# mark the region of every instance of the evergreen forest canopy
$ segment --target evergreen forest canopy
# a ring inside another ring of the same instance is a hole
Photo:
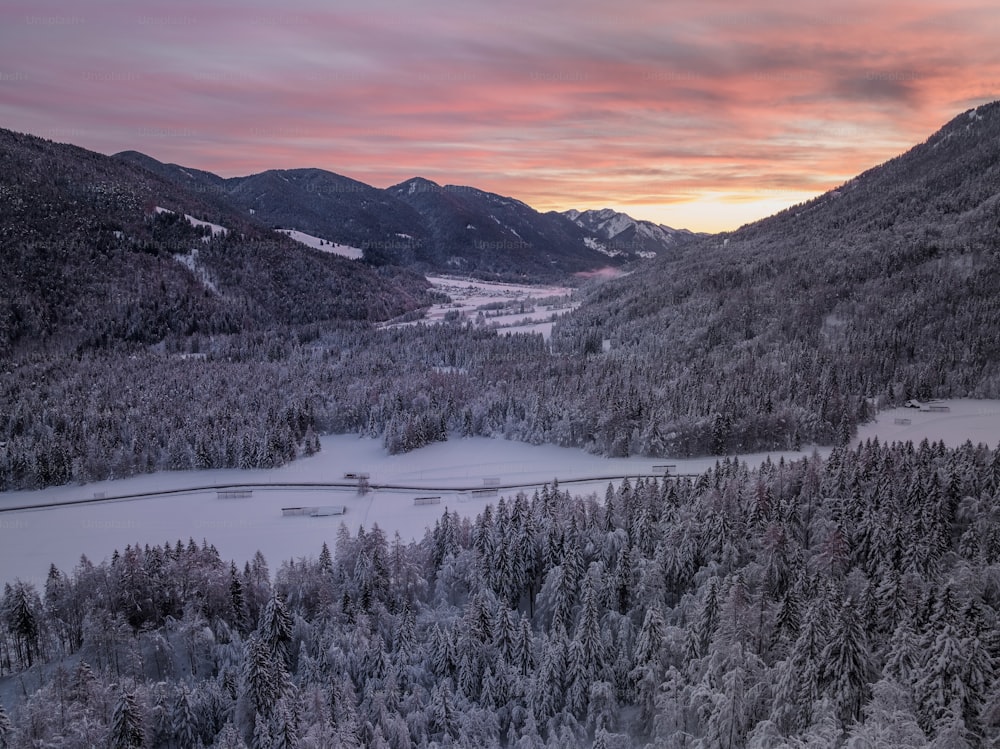
[[[16,707],[0,708],[0,745],[22,747],[498,747],[575,749],[579,747],[955,747],[992,746],[1000,739],[997,616],[1000,605],[1000,451],[968,443],[956,449],[925,442],[919,445],[869,443],[787,463],[766,463],[757,470],[727,458],[695,480],[625,482],[602,498],[573,496],[557,486],[502,499],[472,521],[446,511],[419,543],[386,538],[377,526],[352,533],[342,526],[334,551],[281,562],[273,574],[260,554],[241,569],[222,559],[208,541],[125,547],[100,565],[83,558],[73,570],[51,569],[43,591],[18,580],[4,587],[0,615],[0,695],[19,690]]]
[[[963,113],[925,143],[820,198],[724,236],[694,239],[636,273],[590,289],[578,310],[555,325],[550,343],[538,335],[504,335],[466,323],[380,330],[376,322],[416,316],[434,299],[424,280],[406,269],[366,265],[308,250],[221,205],[130,163],[4,131],[2,137],[0,268],[0,399],[11,406],[0,413],[0,491],[91,480],[166,469],[274,466],[318,449],[321,432],[354,432],[382,437],[392,453],[453,436],[480,435],[581,447],[600,454],[679,457],[845,443],[875,409],[914,398],[1000,396],[1000,251],[1000,102]],[[224,236],[193,226],[176,214],[186,213],[230,228]],[[175,214],[152,212],[165,203]]]

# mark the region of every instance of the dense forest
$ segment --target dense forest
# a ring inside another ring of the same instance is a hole
[[[83,558],[73,570],[50,569],[43,591],[17,580],[6,585],[0,605],[0,688],[10,699],[0,714],[0,746],[74,747],[574,747],[980,747],[1000,741],[997,616],[1000,605],[1000,450],[968,443],[956,449],[925,442],[919,445],[870,442],[793,462],[765,463],[757,470],[727,458],[698,478],[625,483],[601,496],[573,496],[556,486],[499,500],[472,521],[446,511],[419,543],[387,538],[378,527],[342,531],[325,546],[271,568],[261,555],[241,567],[221,558],[207,539],[121,549],[100,565]]]
[[[787,449],[812,443],[829,444],[850,437],[857,419],[869,412],[868,401],[844,402],[840,394],[817,385],[802,389],[803,408],[782,405],[769,381],[736,383],[763,403],[774,397],[774,404],[746,423],[725,425],[706,394],[686,402],[689,415],[667,420],[665,404],[682,402],[685,393],[647,389],[656,370],[639,360],[625,362],[612,354],[554,354],[540,335],[499,335],[495,330],[462,324],[374,330],[361,326],[284,328],[261,333],[173,338],[161,346],[27,359],[0,380],[0,396],[14,406],[0,417],[0,490],[120,477],[166,469],[272,467],[319,448],[316,434],[353,432],[382,437],[389,452],[403,452],[450,437],[479,435],[580,447],[603,453],[685,456],[756,448]]]

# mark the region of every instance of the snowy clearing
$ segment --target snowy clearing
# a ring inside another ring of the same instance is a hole
[[[421,322],[432,323],[454,320],[472,320],[478,325],[497,327],[501,332],[520,333],[541,333],[548,341],[554,320],[579,306],[579,302],[571,301],[572,288],[559,286],[536,286],[521,284],[495,283],[471,279],[436,276],[426,276],[432,287],[448,295],[453,301],[449,304],[436,304],[430,308]],[[392,323],[385,326],[412,325],[416,322]]]
[[[495,479],[504,484],[524,484],[527,493],[547,482],[599,476],[652,475],[654,465],[675,464],[679,473],[699,472],[714,464],[715,458],[680,461],[645,458],[608,459],[581,450],[482,438],[458,439],[397,456],[386,455],[380,440],[339,435],[323,437],[321,453],[274,470],[222,470],[160,473],[82,486],[65,486],[0,494],[0,508],[45,502],[54,502],[219,484],[343,481],[345,473],[368,473],[372,484],[389,483],[419,487],[411,490],[376,490],[361,498],[354,489],[254,487],[248,499],[219,499],[215,489],[156,497],[0,513],[0,580],[25,579],[41,584],[51,563],[68,572],[84,553],[96,562],[130,543],[150,544],[192,537],[215,544],[223,558],[242,564],[259,549],[274,567],[280,560],[317,555],[324,540],[332,544],[341,521],[354,531],[377,522],[390,536],[398,531],[406,539],[419,539],[447,507],[471,518],[499,496],[487,491]],[[282,507],[346,505],[346,515],[326,517],[282,517]],[[572,484],[573,493],[603,495],[608,479]],[[440,496],[441,502],[416,506],[415,497]],[[480,492],[461,491],[460,487],[476,487]],[[503,490],[500,494],[511,497],[517,490]]]
[[[352,530],[377,523],[391,536],[398,531],[404,539],[420,539],[446,508],[472,518],[500,496],[513,496],[517,490],[489,491],[491,484],[521,484],[528,493],[557,477],[561,482],[590,477],[653,475],[655,465],[673,464],[672,473],[698,473],[715,464],[715,457],[686,460],[642,458],[604,458],[575,449],[480,438],[458,439],[395,456],[386,455],[380,440],[341,435],[323,437],[321,453],[273,470],[222,470],[187,472],[167,472],[81,486],[67,486],[0,494],[0,508],[31,504],[214,485],[273,484],[252,489],[251,497],[219,498],[215,488],[156,497],[0,513],[0,582],[20,578],[42,585],[50,562],[68,572],[84,553],[95,563],[129,543],[151,544],[190,538],[212,542],[225,560],[233,559],[240,566],[259,549],[275,569],[281,560],[317,555],[323,542],[332,543],[342,521]],[[954,447],[969,439],[995,446],[1000,439],[1000,401],[955,400],[943,402],[949,412],[925,412],[903,408],[880,413],[877,422],[861,427],[859,440],[877,437],[882,441],[941,440]],[[405,490],[377,490],[360,497],[354,489],[282,487],[287,482],[345,482],[345,473],[367,473],[372,484],[405,484],[416,488]],[[283,507],[345,505],[345,515],[324,517],[282,517]],[[608,478],[567,485],[574,494],[604,493]],[[793,459],[812,454],[813,447],[802,451],[741,456],[751,466],[767,457]],[[440,496],[440,503],[414,504],[416,497]],[[479,488],[478,494],[459,487]]]
[[[1000,442],[1000,401],[964,399],[943,401],[934,401],[929,404],[931,408],[944,408],[948,411],[936,411],[902,407],[880,412],[874,422],[859,427],[857,439],[862,440],[877,437],[880,441],[918,443],[925,438],[931,441],[943,440],[948,447],[957,447],[969,439],[974,444],[984,443],[995,448]]]
[[[363,250],[355,247],[339,244],[295,230],[289,229],[277,229],[277,231],[309,247],[320,251],[338,255],[352,259],[361,259],[363,256]]]

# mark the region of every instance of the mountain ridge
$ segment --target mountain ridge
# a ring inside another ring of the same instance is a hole
[[[494,280],[552,280],[613,265],[625,268],[657,252],[670,251],[679,239],[665,235],[644,237],[641,242],[621,242],[610,252],[602,236],[556,212],[539,212],[523,201],[470,186],[445,185],[417,176],[383,189],[322,169],[270,170],[242,177],[223,178],[211,173],[174,164],[165,164],[140,152],[126,151],[112,157],[135,163],[181,185],[191,186],[210,195],[211,199],[235,206],[267,225],[301,230],[329,241],[363,248],[366,261],[376,265],[399,265],[423,272],[459,272]],[[503,221],[495,213],[505,213]]]
[[[581,210],[571,209],[561,213],[578,225],[593,232],[606,240],[607,251],[611,253],[620,252],[627,249],[643,257],[652,258],[662,251],[699,235],[686,229],[677,229],[661,224],[634,218],[627,214],[609,208]]]

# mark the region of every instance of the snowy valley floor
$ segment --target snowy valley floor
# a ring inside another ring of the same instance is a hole
[[[451,314],[460,319],[496,328],[502,333],[541,333],[546,340],[550,339],[553,321],[579,306],[579,301],[571,301],[572,288],[560,286],[540,286],[482,281],[473,279],[438,276],[426,276],[434,289],[446,294],[452,299],[451,303],[433,305],[421,320],[404,323],[390,323],[384,327],[413,325],[419,322],[430,324],[443,323]]]
[[[472,518],[497,497],[461,489],[495,484],[524,485],[526,493],[555,479],[564,482],[590,477],[655,475],[655,465],[672,464],[676,473],[699,473],[715,463],[715,457],[686,460],[640,458],[608,459],[579,450],[480,438],[452,440],[403,455],[387,456],[379,440],[342,435],[324,437],[320,454],[270,471],[221,470],[154,474],[81,486],[66,486],[0,494],[0,583],[21,579],[42,585],[51,562],[68,572],[84,553],[95,563],[128,544],[156,544],[192,538],[214,544],[224,559],[233,559],[240,566],[259,549],[273,566],[283,559],[317,556],[324,540],[332,545],[341,521],[353,531],[378,523],[390,537],[397,532],[405,539],[419,539],[446,508]],[[881,412],[876,422],[861,427],[857,440],[918,441],[925,438],[955,446],[969,440],[995,447],[1000,441],[1000,401],[955,400],[940,403],[950,411],[927,412],[904,408]],[[214,488],[149,498],[6,512],[2,509],[22,505],[225,484],[275,484],[254,488],[251,497],[219,499]],[[434,489],[377,490],[360,497],[354,489],[281,488],[282,483],[343,482],[345,473],[368,473],[372,484],[403,484]],[[325,517],[282,516],[282,507],[344,505],[345,515]],[[813,447],[802,451],[739,456],[752,466],[768,457],[794,459],[811,454]],[[608,479],[572,484],[573,494],[604,494]],[[440,496],[440,503],[415,505],[415,497]]]

